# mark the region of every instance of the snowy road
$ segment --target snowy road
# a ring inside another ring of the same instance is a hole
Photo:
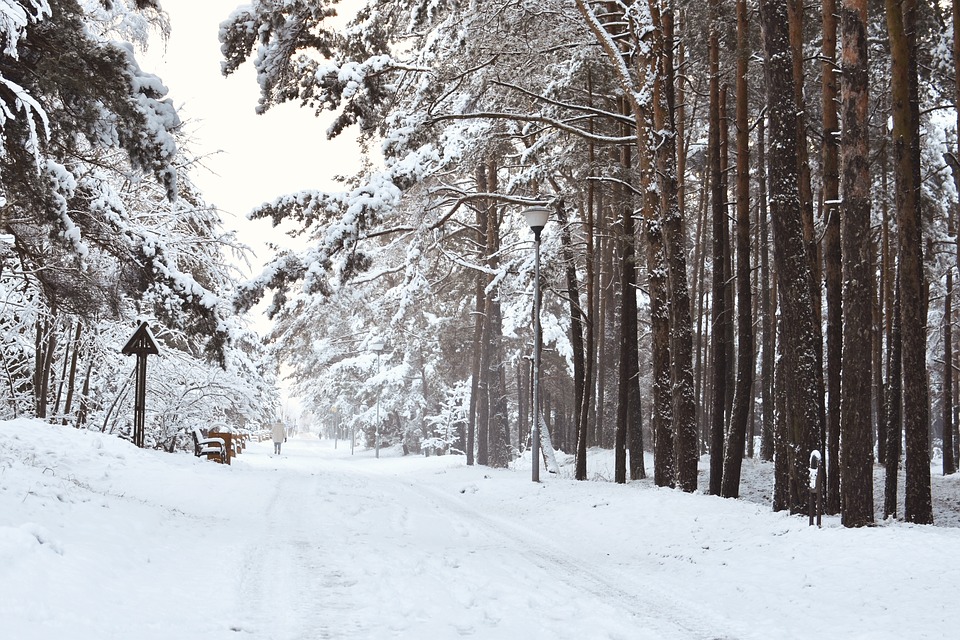
[[[808,527],[804,519],[771,512],[768,505],[655,488],[649,480],[620,485],[604,480],[585,482],[544,474],[541,483],[532,483],[522,460],[513,471],[465,466],[462,457],[402,457],[387,449],[382,457],[311,438],[290,438],[282,456],[272,456],[272,443],[253,444],[230,466],[135,447],[114,437],[23,419],[0,424],[0,640],[453,640],[800,640],[812,637],[881,640],[938,640],[955,622],[957,607],[944,597],[943,576],[960,574],[960,527],[887,523],[859,530],[844,529],[836,518],[827,518],[822,529]],[[932,478],[942,499],[959,499],[960,475]],[[593,475],[609,477],[610,452],[596,451],[587,465]]]
[[[334,451],[327,442],[298,440],[289,442],[282,457],[244,455],[243,462],[272,468],[270,497],[259,528],[246,533],[237,585],[237,621],[230,626],[258,638],[284,639],[333,638],[539,638],[684,639],[730,637],[719,620],[698,620],[688,606],[657,596],[649,583],[631,577],[630,567],[595,567],[596,556],[574,538],[561,545],[523,524],[472,507],[462,499],[474,489],[472,483],[458,489],[439,482],[433,485],[403,479],[402,468],[432,466],[443,476],[445,459],[350,458],[344,449]]]

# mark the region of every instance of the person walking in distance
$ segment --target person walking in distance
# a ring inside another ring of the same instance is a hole
[[[275,454],[279,455],[281,452],[281,445],[285,440],[285,428],[282,422],[278,420],[273,423],[272,430],[272,438],[274,445]]]

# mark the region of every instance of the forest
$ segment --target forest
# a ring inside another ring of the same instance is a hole
[[[575,453],[577,479],[588,480],[587,451],[594,446],[616,451],[616,483],[652,476],[656,485],[737,498],[746,456],[775,462],[772,509],[807,512],[810,457],[820,457],[826,509],[852,528],[890,517],[931,524],[930,472],[957,472],[960,418],[953,281],[958,258],[958,0],[794,0],[550,0],[471,3],[454,0],[254,0],[224,17],[219,34],[225,75],[252,63],[261,93],[258,112],[286,103],[334,115],[327,136],[356,135],[367,163],[337,191],[303,190],[251,208],[250,217],[294,227],[306,249],[279,248],[257,277],[245,281],[231,264],[245,249],[189,180],[195,159],[163,80],[139,67],[135,53],[153,33],[171,28],[158,0],[8,0],[0,4],[4,48],[0,64],[0,337],[2,417],[32,416],[123,435],[130,410],[132,365],[118,350],[140,320],[149,322],[165,350],[151,381],[147,443],[170,451],[185,447],[198,419],[249,427],[277,413],[280,366],[318,425],[331,437],[353,432],[417,453],[424,438],[439,437],[473,464],[504,467],[531,444],[533,362],[539,358],[545,447]],[[549,207],[536,282],[532,234],[520,213],[533,206]],[[266,298],[273,326],[262,342],[244,315]],[[884,513],[874,513],[873,466],[886,467]],[[534,355],[534,290],[542,291],[542,351]],[[324,152],[291,144],[287,163]],[[905,501],[896,502],[899,468],[905,470]],[[709,460],[708,484],[698,481],[700,460]],[[639,450],[653,452],[653,470],[645,469]]]

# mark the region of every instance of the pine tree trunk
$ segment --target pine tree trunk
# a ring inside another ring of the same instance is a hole
[[[948,263],[946,277],[946,288],[944,306],[943,421],[943,474],[948,475],[957,472],[958,464],[955,452],[954,431],[956,427],[954,422],[953,339],[952,325],[953,321],[953,266]],[[957,124],[960,125],[960,76],[956,75],[960,70],[960,12],[960,0],[953,0],[952,14],[953,18],[953,43],[955,82],[955,108],[957,112]],[[948,234],[956,239],[957,235],[955,212],[960,203],[956,203],[950,208],[948,224]],[[960,184],[960,167],[952,166],[955,187]],[[958,136],[958,157],[960,157],[960,136]]]
[[[71,346],[70,335],[73,331],[68,327],[65,331],[64,351],[63,349],[62,360],[61,374],[57,384],[57,392],[54,405],[53,416],[60,416],[60,406],[63,395],[64,388],[66,384],[68,367],[70,359]]]
[[[770,126],[771,155],[769,164],[771,217],[773,224],[774,260],[778,278],[778,295],[781,312],[779,353],[782,360],[789,442],[789,460],[791,512],[805,512],[807,499],[807,468],[811,451],[819,447],[821,431],[822,377],[817,349],[817,325],[815,321],[810,266],[805,243],[798,181],[797,154],[797,114],[792,102],[783,100],[783,96],[792,94],[794,79],[791,65],[786,0],[761,0],[760,13],[763,30],[767,107]]]
[[[601,251],[599,281],[597,322],[599,329],[597,340],[598,363],[597,374],[597,411],[595,427],[595,444],[600,447],[605,447],[607,424],[606,416],[608,374],[610,363],[617,362],[617,356],[613,349],[610,335],[614,333],[610,326],[610,311],[614,294],[613,271],[616,260],[611,251],[613,244],[610,238],[609,229],[605,216],[601,214],[598,235]],[[599,207],[598,212],[604,213],[604,207]]]
[[[675,77],[672,53],[674,46],[674,20],[672,7],[660,12],[658,3],[651,3],[654,24],[663,37],[654,37],[658,70],[655,80],[654,125],[657,156],[656,165],[659,181],[661,216],[667,255],[669,304],[671,327],[670,349],[671,357],[674,474],[678,486],[684,491],[693,492],[697,489],[698,446],[693,371],[693,340],[682,211],[680,207],[677,164],[679,133],[674,120],[675,102],[674,95]]]
[[[720,495],[722,486],[723,450],[725,431],[725,418],[728,350],[726,341],[728,316],[726,291],[727,221],[721,166],[721,99],[719,81],[719,0],[710,0],[710,25],[708,51],[709,61],[709,160],[713,238],[712,243],[712,311],[711,315],[712,375],[712,412],[710,434],[710,463],[709,494]]]
[[[481,369],[482,346],[485,302],[484,287],[484,276],[477,274],[475,281],[474,336],[472,348],[472,368],[470,404],[465,447],[467,465],[472,466],[475,462],[476,433],[478,422]],[[478,209],[477,215],[478,233],[480,233],[481,215]]]
[[[775,343],[775,331],[773,326],[774,300],[769,265],[769,220],[767,208],[766,149],[765,119],[761,118],[758,125],[758,182],[759,204],[758,211],[760,234],[761,325],[762,358],[761,363],[761,403],[763,419],[761,431],[761,447],[760,456],[762,460],[773,461],[775,453],[775,410],[774,399]]]
[[[944,342],[943,371],[942,415],[943,423],[942,434],[943,454],[942,469],[944,475],[950,475],[957,471],[956,463],[954,457],[953,434],[953,377],[952,364],[953,360],[952,347],[952,317],[953,277],[952,268],[948,265],[946,276],[946,288],[944,300],[943,338]]]
[[[587,199],[583,227],[584,231],[586,252],[585,259],[585,274],[586,332],[584,348],[584,368],[583,397],[578,410],[576,442],[575,471],[575,478],[579,480],[587,480],[587,453],[590,436],[591,410],[595,387],[595,364],[597,360],[596,339],[596,316],[595,311],[596,289],[594,265],[595,257],[594,211],[596,186],[595,180],[590,179],[587,185]],[[588,161],[590,168],[590,178],[594,177],[595,147],[591,142],[588,146]],[[591,106],[593,101],[593,93],[592,76],[588,73],[588,88]],[[589,131],[593,132],[594,122],[591,118]]]
[[[747,423],[751,406],[753,402],[752,391],[755,366],[750,255],[749,144],[749,131],[746,76],[748,72],[749,41],[746,0],[737,0],[737,50],[738,56],[736,93],[737,97],[736,114],[737,147],[736,218],[737,322],[738,333],[737,372],[734,405],[726,446],[721,495],[730,498],[738,498]]]
[[[804,239],[806,245],[811,275],[810,285],[811,289],[810,296],[815,320],[814,329],[815,333],[817,365],[819,371],[823,372],[823,348],[821,282],[821,266],[820,251],[814,224],[814,207],[806,119],[807,106],[805,102],[803,37],[805,14],[805,6],[802,0],[788,0],[788,14],[790,25],[790,36],[794,75],[794,95],[797,118],[797,153],[800,197]],[[822,452],[826,446],[826,416],[824,380],[822,376],[817,380],[818,390],[818,402],[817,407],[820,413],[821,431],[819,435],[817,448]]]
[[[884,417],[886,434],[884,518],[895,518],[897,514],[898,497],[897,493],[899,468],[901,462],[903,426],[901,409],[902,405],[902,351],[899,282],[893,303],[891,330],[891,340],[888,349],[888,364],[886,412]]]
[[[489,400],[490,404],[488,438],[488,457],[490,466],[498,468],[506,468],[511,460],[505,374],[505,364],[503,354],[502,315],[498,288],[490,291],[488,297],[489,322],[490,324],[487,342],[490,354],[489,365]],[[487,267],[492,275],[500,269],[500,228],[501,208],[491,201],[488,209],[487,232]],[[487,183],[489,192],[496,193],[499,188],[497,177],[497,167],[495,161],[489,161],[487,168]]]
[[[485,292],[480,345],[479,372],[477,391],[477,431],[476,436],[477,464],[487,466],[489,461],[488,453],[490,418],[490,375],[491,349],[490,345],[492,292],[486,290],[492,279],[492,275],[484,274],[483,279]],[[478,211],[481,222],[479,226],[483,233],[481,246],[484,250],[484,261],[488,262],[490,258],[491,210],[486,204],[481,202],[478,206]],[[482,193],[489,192],[485,165],[481,164],[478,170],[478,190]]]
[[[636,260],[633,210],[629,194],[623,193],[624,202],[619,203],[621,230],[620,237],[621,247],[619,258],[621,295],[620,306],[620,345],[618,379],[618,390],[615,447],[615,482],[625,484],[627,477],[627,448],[628,434],[633,427],[632,421],[635,411],[631,406],[631,385],[637,384],[638,366],[636,280]],[[632,170],[632,156],[630,147],[621,147],[621,168],[628,172]],[[656,392],[653,403],[657,403]]]
[[[916,112],[915,87],[917,79],[915,29],[916,19],[916,0],[887,0],[887,21],[891,52],[891,94],[893,102],[893,132],[899,237],[901,326],[906,485],[904,516],[908,522],[927,524],[933,521],[930,481],[929,414],[926,361],[926,308],[922,248],[922,223],[919,198],[918,165],[919,124]]]
[[[56,332],[52,323],[48,320],[43,322],[44,337],[41,342],[41,366],[39,374],[39,386],[37,390],[37,418],[47,418],[51,372],[57,344]]]
[[[77,370],[80,350],[80,342],[82,334],[83,324],[79,319],[77,323],[73,343],[73,348],[71,357],[66,396],[63,410],[64,420],[64,424],[68,424],[68,417],[71,411],[73,399],[75,392]]]
[[[570,339],[573,359],[574,395],[573,428],[578,435],[577,442],[581,439],[578,434],[582,434],[585,444],[585,435],[580,424],[583,408],[587,394],[585,380],[586,358],[583,331],[583,310],[581,306],[581,300],[579,282],[577,277],[575,257],[568,219],[564,203],[560,199],[555,207],[559,224],[561,244],[565,264],[568,310],[570,317]],[[584,446],[583,457],[583,478],[577,473],[577,479],[586,479],[586,463],[585,458],[586,450]],[[578,471],[580,462],[578,457],[577,464]],[[577,456],[581,454],[577,446]]]
[[[785,380],[782,357],[777,357],[775,364],[775,372],[773,388],[774,415],[773,420],[774,444],[774,472],[773,511],[780,512],[791,508],[791,449],[789,439],[786,400]],[[778,323],[778,331],[782,325]],[[782,340],[777,340],[778,345]]]
[[[873,315],[873,290],[877,287],[873,271],[872,243],[870,235],[870,186],[868,132],[869,120],[866,0],[842,0],[841,15],[843,45],[841,105],[844,125],[841,142],[843,174],[842,234],[843,310],[841,416],[841,508],[843,524],[849,527],[862,526],[874,522],[871,389],[872,383]]]
[[[953,38],[953,46],[955,81],[955,109],[957,113],[957,131],[960,132],[960,0],[953,0],[952,7],[952,13],[954,29]],[[951,422],[953,429],[953,435],[952,440],[954,449],[953,454],[955,468],[960,468],[960,403],[958,403],[958,380],[959,376],[953,375],[954,388],[953,397],[954,401],[953,414]],[[953,228],[956,254],[956,263],[960,268],[960,225],[960,217],[954,217],[954,224]],[[960,135],[958,135],[957,144],[957,156],[960,160]],[[956,216],[960,216],[960,200],[958,198]],[[955,358],[959,349],[952,349]],[[951,360],[948,365],[952,367],[956,364]],[[960,184],[960,175],[954,179]]]
[[[822,14],[823,29],[822,68],[823,147],[822,151],[825,229],[824,236],[824,255],[827,313],[827,426],[826,477],[825,512],[836,515],[840,510],[840,477],[839,468],[841,371],[842,345],[842,289],[839,196],[839,181],[838,138],[840,134],[837,110],[836,40],[837,36],[836,0],[824,0]]]
[[[887,443],[888,409],[893,381],[891,377],[891,354],[893,350],[894,286],[897,275],[896,259],[894,257],[894,245],[891,241],[891,219],[887,197],[883,197],[880,202],[881,210],[881,284],[880,291],[883,301],[883,329],[886,348],[886,361],[885,365],[886,382],[884,386],[883,415],[877,426],[878,460],[880,464],[886,464]],[[880,191],[885,195],[890,193],[888,182],[888,153],[887,136],[882,136],[879,152],[880,178]]]
[[[77,412],[76,427],[79,428],[83,427],[86,423],[89,411],[90,386],[93,366],[93,358],[89,356],[87,364],[83,387],[81,392],[80,405]]]
[[[668,302],[668,261],[665,237],[663,202],[664,196],[663,174],[656,177],[658,187],[654,187],[654,172],[658,169],[669,170],[673,163],[666,159],[666,153],[673,153],[660,137],[667,120],[666,113],[667,109],[661,74],[658,69],[661,62],[662,36],[654,33],[652,54],[644,60],[645,67],[642,73],[652,79],[652,120],[644,113],[636,111],[638,168],[640,175],[640,191],[643,195],[643,230],[646,243],[647,279],[651,324],[652,374],[653,406],[651,412],[651,429],[654,441],[654,482],[659,486],[673,486],[675,480],[673,422],[673,372],[671,366],[671,329],[670,306]],[[637,364],[631,371],[631,392],[638,388],[639,369]],[[638,418],[639,393],[629,403],[632,419]],[[630,338],[633,347],[637,347],[637,327],[635,319]],[[641,450],[636,458],[638,462],[643,459]]]

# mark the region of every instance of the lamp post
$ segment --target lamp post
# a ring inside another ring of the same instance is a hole
[[[375,436],[375,457],[379,459],[380,441],[380,383],[378,382],[377,392],[376,411]],[[375,338],[370,344],[370,349],[377,354],[377,373],[379,376],[380,370],[380,356],[384,349],[384,341],[380,338]]]
[[[540,241],[541,233],[549,217],[550,210],[542,206],[534,206],[523,210],[524,218],[534,234],[535,264],[534,293],[534,347],[533,362],[534,366],[533,375],[533,418],[531,430],[532,454],[532,482],[539,482],[540,432],[539,428],[540,412],[540,359],[542,332],[540,321],[541,292],[540,287]]]

